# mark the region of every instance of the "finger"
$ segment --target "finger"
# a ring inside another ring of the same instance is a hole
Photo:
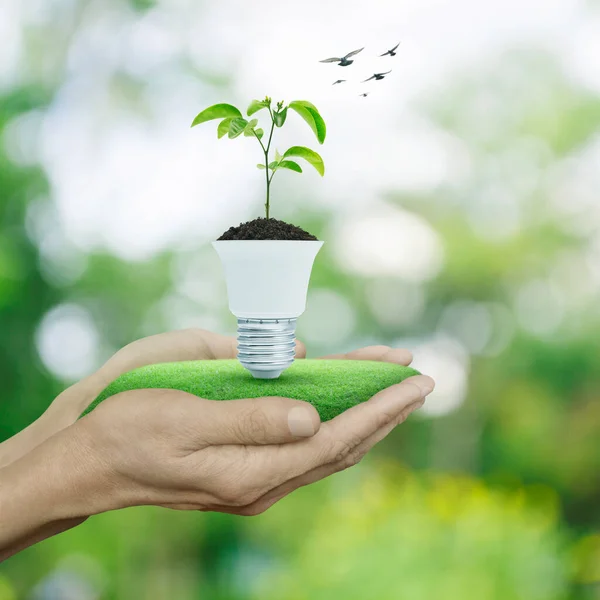
[[[102,390],[112,381],[124,373],[143,366],[156,363],[194,360],[235,358],[237,354],[236,342],[235,338],[195,328],[154,335],[134,341],[116,352],[99,370],[71,386],[58,395],[40,418],[11,442],[12,447],[19,444],[18,455],[25,453],[52,435],[76,421],[79,416]]]
[[[370,360],[386,362],[390,362],[407,366],[412,362],[413,357],[411,351],[404,349],[397,349],[382,345],[370,346],[352,351],[347,353],[329,355],[320,358],[327,359],[356,360]]]
[[[211,334],[208,342],[208,346],[210,354],[208,358],[216,360],[223,359],[233,359],[237,357],[237,341],[236,337],[217,334],[206,332]]]
[[[392,422],[375,432],[360,444],[352,455],[339,461],[320,465],[309,471],[293,478],[277,486],[250,505],[244,508],[241,514],[253,515],[262,513],[271,506],[298,488],[309,485],[350,467],[358,463],[377,443],[383,439],[397,426],[405,421],[408,416],[420,408],[426,400],[422,399],[409,404]]]
[[[375,432],[367,438],[356,448],[355,455],[360,460],[378,443],[384,439],[394,429],[399,425],[405,422],[410,415],[420,409],[425,401],[425,397],[410,404],[392,421]],[[352,466],[341,461],[337,466],[336,472]]]
[[[393,422],[408,406],[428,395],[433,389],[435,384],[432,378],[424,375],[419,375],[407,379],[400,383],[384,389],[367,401],[351,408],[332,420],[322,425],[319,435],[312,440],[314,468],[320,463],[335,462],[341,460],[346,456],[355,452],[357,447],[378,430]]]
[[[410,351],[406,349],[396,348],[392,348],[379,359],[383,362],[393,363],[402,365],[406,366],[410,365],[413,359],[413,355]]]
[[[389,346],[381,345],[375,345],[366,347],[346,353],[333,354],[321,357],[323,359],[340,359],[377,360],[391,349]]]
[[[196,360],[207,360],[221,358],[235,358],[236,352],[234,338],[197,328],[186,329],[159,334],[142,338],[130,343],[119,350],[101,366],[99,370],[73,386],[73,390],[77,395],[80,389],[84,390],[85,405],[78,406],[79,415],[96,396],[110,383],[122,374],[140,367],[152,364]],[[71,396],[70,391],[66,390],[54,401],[58,404],[63,404],[63,395],[66,400]]]
[[[206,400],[202,405],[197,428],[191,423],[202,443],[210,445],[260,445],[283,444],[307,439],[313,436],[319,431],[321,424],[318,413],[312,405],[306,402],[282,397],[262,397],[223,402]]]
[[[296,340],[296,350],[295,357],[301,359],[307,358],[306,357],[306,347],[304,343],[298,340]]]
[[[201,329],[192,328],[150,336],[137,340],[124,347],[112,356],[101,368],[96,374],[108,383],[123,373],[145,365],[167,362],[176,362],[180,361],[235,358],[236,353],[234,337],[226,336]]]
[[[311,438],[296,444],[284,447],[280,453],[270,457],[269,464],[261,468],[268,470],[268,480],[273,482],[273,487],[322,465],[341,461],[356,454],[356,448],[375,432],[397,418],[405,408],[414,402],[420,400],[433,389],[434,383],[430,377],[419,375],[379,392],[368,401],[351,408],[332,420],[322,424],[319,431]]]
[[[405,418],[415,406],[420,404],[425,396],[432,390],[435,384],[430,377],[420,375],[408,379],[377,394],[367,402],[352,408],[322,426],[318,434],[298,444],[282,447],[279,455],[271,456],[269,462],[261,467],[263,476],[273,484],[271,490],[253,503],[241,514],[256,514],[272,504],[301,485],[305,485],[357,463],[367,450],[368,439],[375,443],[374,435],[383,428],[392,429],[394,424]]]

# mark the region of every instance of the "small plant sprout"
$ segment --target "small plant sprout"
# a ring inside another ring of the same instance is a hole
[[[254,137],[260,145],[264,155],[264,163],[259,163],[256,167],[266,172],[266,197],[265,208],[266,218],[270,219],[270,188],[273,177],[278,170],[285,169],[299,173],[303,173],[300,164],[290,158],[302,158],[315,168],[320,175],[324,175],[324,162],[320,155],[315,151],[303,146],[292,146],[282,154],[276,150],[272,161],[270,155],[275,127],[281,128],[285,124],[289,108],[305,120],[314,133],[319,143],[323,145],[326,135],[326,126],[324,121],[316,107],[308,101],[296,100],[285,106],[283,101],[277,102],[276,107],[272,107],[272,101],[270,97],[266,97],[263,101],[253,100],[247,110],[247,116],[251,117],[256,113],[267,108],[270,118],[269,132],[266,143],[262,140],[265,136],[265,131],[259,127],[257,118],[245,119],[239,109],[232,105],[223,103],[211,106],[200,112],[192,122],[192,127],[205,122],[221,118],[217,128],[218,139],[227,135],[231,140],[240,136]]]

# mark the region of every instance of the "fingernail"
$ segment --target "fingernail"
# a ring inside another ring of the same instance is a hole
[[[435,386],[435,382],[431,377],[424,375],[419,375],[410,378],[407,382],[417,386],[421,391],[423,397],[429,395],[433,390]]]
[[[308,410],[301,406],[296,406],[291,409],[288,415],[288,423],[289,429],[292,435],[298,437],[309,437],[314,435],[315,430],[312,418]]]

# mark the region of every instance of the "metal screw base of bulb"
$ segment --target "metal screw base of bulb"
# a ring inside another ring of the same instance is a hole
[[[276,378],[293,363],[295,355],[295,332],[297,319],[293,318],[285,319],[240,319],[238,321],[238,359],[243,366],[250,371],[255,378],[266,379],[272,379]]]

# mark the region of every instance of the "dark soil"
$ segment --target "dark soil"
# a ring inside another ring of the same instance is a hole
[[[243,223],[236,227],[231,227],[218,238],[219,241],[224,240],[285,240],[308,241],[317,241],[316,237],[301,228],[276,219],[257,218],[257,219]]]

